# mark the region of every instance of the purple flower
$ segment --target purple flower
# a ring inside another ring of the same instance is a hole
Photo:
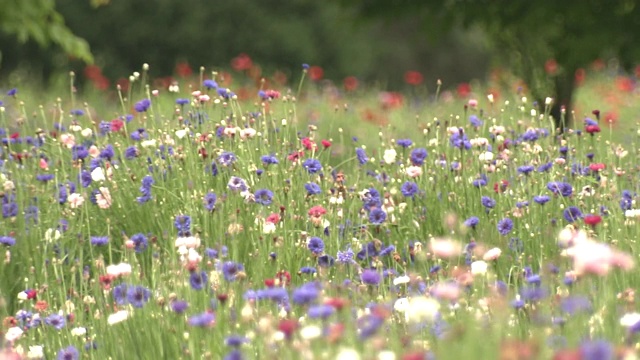
[[[363,270],[360,276],[362,283],[366,285],[370,285],[375,286],[379,284],[381,280],[381,276],[379,272],[376,270],[370,269],[366,269],[364,270]]]
[[[479,127],[483,125],[483,122],[475,115],[471,115],[469,118],[469,123],[474,127]]]
[[[497,228],[498,230],[501,235],[505,235],[509,233],[513,228],[513,221],[509,218],[504,218],[497,223]]]
[[[85,159],[89,154],[89,153],[85,146],[78,144],[79,145],[74,145],[71,150],[72,152],[72,160],[74,160]]]
[[[68,346],[68,347],[61,349],[57,354],[57,360],[78,360],[80,356],[79,351],[73,346]]]
[[[304,161],[302,165],[308,172],[310,174],[314,174],[322,170],[322,166],[320,162],[316,159],[310,158]]]
[[[60,330],[65,327],[66,323],[66,321],[64,317],[56,313],[54,313],[45,318],[45,324],[53,327],[57,330]]]
[[[249,342],[249,339],[245,337],[238,335],[230,335],[225,338],[225,345],[227,346],[234,347],[238,347],[244,344]]]
[[[548,163],[541,164],[537,169],[538,172],[546,172],[553,167],[553,162],[546,162]]]
[[[482,196],[481,201],[482,204],[485,208],[490,209],[494,208],[496,204],[496,201],[493,199],[487,196]]]
[[[205,195],[203,200],[205,209],[210,212],[214,210],[217,201],[217,197],[215,193],[211,192],[210,192]]]
[[[189,306],[188,302],[187,302],[183,300],[175,300],[170,303],[171,308],[175,313],[180,314],[184,313],[188,307]]]
[[[460,128],[458,132],[453,133],[450,137],[450,145],[457,148],[461,149],[465,149],[467,150],[471,149],[471,144],[467,137],[462,128]]]
[[[363,340],[367,339],[374,335],[377,331],[384,323],[384,319],[374,314],[369,314],[371,315],[366,315],[358,319],[357,324],[359,334],[359,338]]]
[[[7,96],[14,96],[16,95],[18,91],[17,88],[13,88],[11,89],[7,92]]]
[[[232,152],[224,151],[218,158],[218,162],[224,166],[229,166],[233,164],[237,159],[236,155]]]
[[[313,283],[307,283],[298,288],[294,289],[292,293],[291,300],[294,304],[302,305],[306,305],[311,303],[315,301],[319,295],[320,291],[317,286]]]
[[[177,215],[174,222],[174,226],[176,229],[179,237],[180,236],[189,236],[191,231],[191,217],[188,215]]]
[[[371,211],[369,215],[369,221],[374,225],[380,225],[386,220],[387,216],[386,212],[381,209],[377,208],[376,208],[372,210]]]
[[[127,289],[127,300],[133,307],[140,308],[144,306],[149,300],[151,295],[151,291],[143,286],[129,286]]]
[[[234,349],[224,356],[223,360],[243,360],[245,359],[239,349]]]
[[[360,148],[357,148],[356,151],[356,155],[358,162],[362,165],[368,162],[369,160],[369,159],[366,154],[364,149]]]
[[[406,148],[412,145],[413,144],[412,140],[408,139],[398,139],[396,142],[396,144],[404,148]]]
[[[133,235],[130,240],[134,243],[134,248],[136,253],[139,253],[145,250],[148,246],[148,241],[147,237],[143,234],[142,233],[138,233],[134,235]]]
[[[323,253],[325,245],[324,244],[322,240],[318,237],[311,237],[309,240],[307,247],[312,253],[318,255]]]
[[[547,185],[547,189],[551,191],[554,195],[562,195],[563,197],[567,197],[571,195],[573,190],[570,184],[562,182],[549,182]]]
[[[306,183],[304,186],[307,192],[307,195],[310,196],[320,194],[322,193],[322,191],[319,185],[315,183],[311,182],[310,183]]]
[[[137,148],[137,147],[132,145],[125,149],[124,155],[126,160],[131,160],[139,156],[139,152]]]
[[[563,211],[563,215],[564,219],[570,223],[572,223],[579,219],[583,217],[583,215],[580,209],[574,206],[569,207]]]
[[[550,199],[550,197],[546,195],[542,195],[540,196],[534,196],[533,198],[534,202],[539,203],[537,204],[543,205],[549,201]]]
[[[517,171],[522,174],[524,175],[528,175],[536,168],[532,165],[525,165],[518,167]]]
[[[612,344],[604,340],[591,340],[583,342],[580,346],[580,350],[581,360],[611,360],[615,359],[615,352],[614,348]]]
[[[348,249],[344,251],[338,251],[336,256],[337,260],[338,263],[343,264],[354,264],[355,262],[354,258],[355,254],[351,248]]]
[[[208,277],[205,271],[198,272],[196,271],[191,272],[191,273],[189,281],[191,286],[194,290],[201,290],[206,286],[208,281]]]
[[[149,99],[145,98],[146,99],[141,100],[133,105],[136,112],[140,113],[142,112],[146,112],[149,108],[151,104],[151,102]]]
[[[471,228],[475,229],[475,228],[479,222],[479,218],[475,216],[471,216],[473,217],[469,217],[466,221],[465,219],[464,225]]]
[[[592,308],[591,302],[587,297],[583,296],[570,296],[561,300],[560,306],[562,311],[570,315],[573,315],[580,312],[591,312]]]
[[[203,86],[208,89],[217,89],[218,87],[218,85],[216,81],[209,79],[203,81]]]
[[[245,180],[241,178],[234,176],[232,176],[229,181],[228,184],[229,189],[233,191],[241,191],[239,192],[245,191],[249,188],[248,187]]]
[[[320,256],[319,256],[317,261],[318,265],[319,266],[325,268],[333,266],[335,262],[335,259],[331,256],[327,254],[325,254]]]
[[[191,316],[188,320],[189,325],[193,326],[202,327],[207,327],[212,325],[215,321],[215,315],[209,312],[205,312],[203,313]]]
[[[410,160],[413,165],[417,166],[421,166],[424,162],[428,155],[427,150],[423,148],[415,148],[410,154]]]
[[[92,181],[91,173],[89,171],[83,170],[79,175],[79,181],[82,187],[86,188],[91,185]]]
[[[111,144],[107,144],[101,151],[99,155],[100,158],[105,160],[109,160],[109,161],[115,156],[115,152],[113,147]]]
[[[260,190],[256,190],[255,195],[254,193],[256,203],[266,206],[272,204],[273,192],[267,189],[258,189]]]
[[[45,182],[45,183],[54,179],[55,177],[55,175],[51,174],[40,174],[36,175],[36,180],[43,182]]]
[[[229,261],[222,264],[222,272],[224,277],[226,281],[232,282],[236,280],[238,274],[244,270],[244,268],[242,264],[230,261]]]
[[[307,314],[309,318],[313,318],[326,319],[332,315],[336,312],[336,309],[332,306],[323,304],[321,305],[316,305],[312,306],[308,309]]]
[[[413,197],[417,194],[419,190],[418,185],[414,182],[406,181],[401,187],[401,193],[402,193],[404,197]]]
[[[91,237],[90,240],[91,245],[96,246],[104,246],[108,244],[109,240],[109,238],[105,236],[104,237],[100,237],[94,236],[95,237]]]
[[[261,157],[261,161],[264,165],[266,167],[269,165],[276,164],[280,163],[279,162],[277,158],[275,156],[271,155],[265,155]]]

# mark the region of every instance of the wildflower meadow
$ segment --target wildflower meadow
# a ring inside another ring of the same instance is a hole
[[[552,97],[536,103],[522,87],[497,91],[479,85],[449,92],[437,85],[429,92],[412,73],[406,93],[368,90],[353,77],[340,86],[313,80],[319,70],[304,64],[295,83],[251,82],[208,71],[166,83],[154,82],[147,64],[111,93],[77,92],[73,73],[62,91],[41,94],[26,85],[6,88],[0,96],[0,173],[2,212],[0,223],[0,304],[2,359],[404,359],[636,359],[640,316],[635,294],[640,282],[636,266],[640,220],[637,135],[634,115],[612,115],[591,104],[611,104],[595,92],[567,115],[568,127],[561,132],[548,115]],[[629,90],[616,101],[631,103],[638,95]],[[592,86],[597,89],[615,81],[605,79]]]

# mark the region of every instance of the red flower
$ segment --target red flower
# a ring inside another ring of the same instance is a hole
[[[322,140],[321,143],[322,145],[325,149],[331,146],[333,144],[330,141],[326,140]]]
[[[606,165],[602,163],[592,163],[589,165],[589,169],[592,171],[597,172],[602,170],[606,168]]]
[[[264,285],[269,288],[271,288],[275,286],[275,279],[273,278],[269,278],[264,280]]]
[[[281,221],[280,215],[277,213],[272,213],[266,218],[265,222],[269,223],[276,224]]]
[[[84,68],[84,74],[87,78],[92,80],[102,76],[102,73],[101,68],[95,65],[89,65]]]
[[[198,152],[199,156],[204,159],[207,158],[208,154],[206,148],[203,147],[198,150]]]
[[[31,300],[32,299],[36,299],[37,297],[37,291],[33,289],[28,289],[30,290],[26,290],[25,292],[27,296],[27,299]]]
[[[347,301],[345,299],[339,298],[327,298],[324,302],[325,305],[327,305],[331,306],[337,310],[341,310],[342,309],[347,305]]]
[[[605,113],[604,117],[604,121],[608,124],[612,125],[616,123],[618,121],[619,115],[618,113],[614,111],[610,111],[610,112]]]
[[[308,211],[308,215],[314,217],[319,217],[323,215],[327,212],[325,208],[324,208],[320,205],[318,205],[313,207]]]
[[[250,69],[253,65],[251,58],[246,54],[242,53],[241,53],[231,61],[231,65],[233,69],[237,71],[241,71]]]
[[[118,119],[113,119],[110,124],[111,130],[113,132],[118,132],[124,127],[124,123],[122,120]]]
[[[286,320],[281,320],[279,324],[278,325],[278,330],[285,334],[285,338],[290,339],[292,336],[294,331],[297,329],[298,325],[297,321],[292,319],[284,319]]]
[[[617,77],[615,81],[617,89],[623,92],[632,92],[634,88],[634,86],[633,82],[630,78],[623,76],[622,76]]]
[[[276,278],[279,282],[279,285],[283,285],[288,286],[291,282],[291,276],[290,272],[285,270],[282,270],[276,273]]]
[[[501,180],[501,181],[494,184],[494,192],[499,193],[503,193],[507,188],[509,184],[510,183],[506,180]]]
[[[466,83],[460,83],[457,87],[457,93],[459,97],[466,98],[471,92],[471,88],[470,84]]]
[[[177,75],[183,78],[185,78],[191,76],[193,71],[188,63],[189,62],[181,62],[176,65],[175,71]]]
[[[321,67],[317,66],[311,66],[308,70],[309,76],[311,80],[316,81],[322,80],[324,76],[324,71]]]
[[[104,290],[109,290],[112,282],[115,278],[115,276],[106,274],[108,275],[102,275],[99,277],[99,281],[102,285]]]
[[[296,161],[305,154],[304,153],[303,151],[296,151],[298,152],[294,152],[288,155],[287,159],[291,161]]]
[[[343,85],[346,91],[353,91],[357,89],[359,84],[357,78],[353,76],[348,76],[350,77],[345,78],[343,82]]]
[[[597,125],[587,125],[585,129],[586,132],[592,135],[601,131],[600,127]]]
[[[16,133],[12,133],[10,136],[10,139],[17,139],[21,136],[20,135],[17,131]]]
[[[306,137],[301,140],[302,142],[303,147],[308,150],[316,150],[317,148],[317,146],[315,142],[309,138],[307,137]]]
[[[420,72],[416,71],[407,71],[404,75],[404,80],[407,84],[415,86],[419,85],[423,82],[424,78],[422,74]]]
[[[602,221],[602,217],[598,215],[591,214],[584,216],[584,223],[587,225],[594,227]]]

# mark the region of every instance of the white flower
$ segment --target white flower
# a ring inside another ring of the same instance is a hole
[[[483,152],[483,153],[479,155],[479,160],[484,162],[488,162],[493,160],[494,158],[494,154],[491,152],[490,152],[486,151],[488,152]]]
[[[625,217],[630,218],[635,218],[640,217],[640,210],[638,209],[630,209],[625,211]]]
[[[360,354],[357,350],[350,348],[344,348],[340,350],[336,356],[335,360],[360,360],[361,358]]]
[[[320,337],[322,334],[322,329],[319,327],[315,325],[310,325],[306,326],[300,330],[300,335],[303,339],[307,340],[311,340]]]
[[[423,172],[421,167],[417,166],[410,166],[406,168],[405,172],[407,175],[408,176],[412,178],[418,177],[423,174],[421,173]]]
[[[93,133],[93,130],[90,128],[86,128],[81,131],[81,135],[86,138],[91,137]]]
[[[178,248],[183,246],[187,248],[196,248],[200,246],[201,242],[199,238],[194,236],[190,236],[188,237],[178,237],[175,242],[175,247],[179,247]]]
[[[71,335],[81,337],[79,336],[84,336],[87,332],[86,328],[82,327],[76,327],[71,330]]]
[[[394,310],[398,312],[404,313],[407,309],[408,308],[409,302],[407,298],[400,298],[396,300],[394,304]]]
[[[276,229],[276,225],[275,224],[270,222],[266,222],[265,224],[264,222],[262,229],[264,234],[271,234],[275,233]]]
[[[480,260],[482,261],[476,261],[472,262],[470,266],[471,268],[471,274],[474,275],[482,275],[486,274],[488,268],[488,264],[484,261]]]
[[[636,312],[632,313],[628,313],[624,315],[620,318],[620,325],[624,327],[630,327],[637,324],[640,320],[640,313],[634,313]]]
[[[383,159],[386,164],[393,164],[396,160],[397,153],[395,149],[388,149],[384,151]]]
[[[389,350],[385,350],[378,353],[378,355],[377,360],[395,360],[396,358],[396,356],[394,352]]]
[[[22,328],[15,326],[17,327],[13,327],[9,328],[5,334],[5,340],[8,342],[13,342],[22,336],[23,332]]]
[[[426,321],[429,322],[433,321],[436,317],[440,309],[440,303],[436,300],[432,298],[428,298],[424,296],[418,296],[409,300],[405,313],[405,318],[407,322],[417,323],[421,323]]]
[[[91,173],[91,177],[93,181],[98,182],[105,181],[106,179],[104,171],[101,167],[96,167]]]
[[[131,274],[132,270],[132,268],[130,264],[124,263],[119,263],[121,264],[107,266],[106,271],[108,275],[111,275],[117,277]]]
[[[393,280],[393,284],[397,286],[397,285],[404,284],[408,283],[410,280],[409,276],[406,275],[397,277]]]
[[[180,129],[182,130],[177,130],[175,133],[176,136],[180,139],[184,138],[187,134],[188,133],[186,129]]]
[[[256,134],[257,133],[255,129],[251,128],[245,128],[240,131],[240,137],[243,139],[249,138],[253,138]]]
[[[121,322],[126,320],[129,316],[128,311],[124,310],[122,310],[112,314],[108,317],[107,321],[109,325],[113,325]]]
[[[156,140],[154,139],[150,139],[152,140],[145,140],[140,143],[141,147],[146,148],[151,147],[155,147],[156,145]]]
[[[48,242],[56,241],[60,239],[61,238],[61,234],[59,230],[50,228],[51,229],[46,230],[45,233],[45,240]]]
[[[29,346],[29,349],[27,353],[27,358],[30,359],[43,359],[44,355],[43,346],[39,345],[34,345],[36,346]]]

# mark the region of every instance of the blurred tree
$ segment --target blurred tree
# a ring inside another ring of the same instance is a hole
[[[566,107],[566,114],[570,114],[571,104],[575,88],[575,73],[600,56],[617,56],[626,68],[639,59],[640,49],[634,40],[640,28],[640,5],[638,0],[611,1],[607,0],[544,1],[482,0],[338,0],[347,8],[367,18],[420,18],[424,26],[425,34],[433,39],[442,36],[443,32],[462,26],[469,28],[476,26],[481,27],[493,42],[502,59],[506,59],[513,70],[520,75],[530,88],[532,95],[540,101],[550,94],[554,94],[554,103],[551,111],[558,127],[563,128],[571,119],[562,115],[561,108]]]
[[[88,63],[94,62],[87,42],[73,34],[66,26],[63,17],[55,10],[55,0],[0,0],[0,32],[17,38],[19,42],[24,44],[29,40],[35,41],[39,46],[44,47],[54,44],[58,46],[69,55],[76,57]],[[0,66],[2,58],[2,51],[0,51]]]

